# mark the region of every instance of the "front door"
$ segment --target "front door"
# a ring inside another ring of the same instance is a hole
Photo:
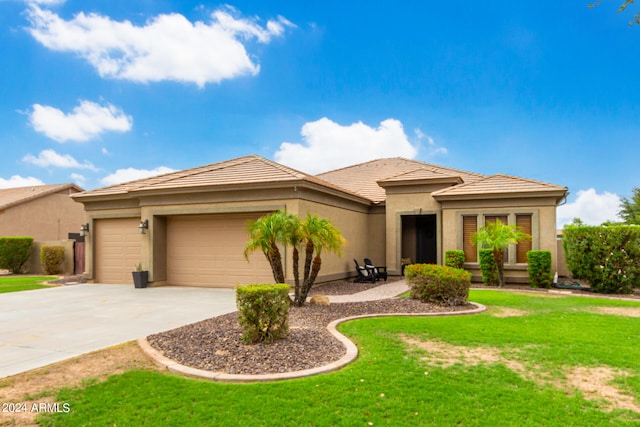
[[[420,215],[416,217],[416,261],[419,263],[429,263],[433,264],[437,263],[437,251],[436,228],[436,215]]]
[[[433,214],[427,215],[402,215],[402,258],[408,258],[415,263],[437,263],[437,215]]]

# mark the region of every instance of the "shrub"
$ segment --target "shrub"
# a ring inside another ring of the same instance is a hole
[[[532,287],[539,288],[549,288],[553,280],[551,272],[551,252],[544,250],[532,250],[527,252],[527,258],[528,266],[527,270],[529,278],[529,283]]]
[[[242,338],[245,342],[254,343],[259,342],[270,343],[285,335],[288,330],[288,320],[290,301],[288,294],[290,287],[286,284],[252,284],[240,286],[236,289],[236,303],[239,310],[239,323],[244,331]]]
[[[471,285],[471,273],[465,270],[432,264],[413,264],[405,267],[405,275],[412,293],[412,297],[426,303],[432,303],[447,306],[464,305],[468,302],[469,289]]]
[[[42,246],[40,253],[40,259],[43,269],[46,274],[59,274],[61,271],[62,264],[64,261],[64,256],[65,250],[64,246]]]
[[[449,250],[445,252],[445,265],[449,267],[461,269],[464,267],[465,255],[463,250]]]
[[[621,225],[617,226],[583,226],[569,225],[564,228],[564,237],[563,244],[565,249],[567,266],[574,278],[587,280],[594,291],[602,293],[619,293],[628,294],[633,292],[634,288],[640,287],[640,226]]]
[[[33,237],[0,237],[0,269],[7,269],[13,274],[18,274],[26,272],[26,268],[30,257],[33,243]]]
[[[499,286],[499,274],[497,266],[491,249],[480,249],[479,252],[480,267],[482,276],[482,280],[485,285],[490,286]]]

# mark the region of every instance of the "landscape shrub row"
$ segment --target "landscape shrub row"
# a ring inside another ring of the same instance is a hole
[[[239,313],[239,324],[244,329],[243,340],[249,343],[255,343],[259,342],[270,343],[284,336],[288,330],[288,320],[290,303],[289,294],[290,286],[286,284],[251,284],[236,287],[236,302]]]
[[[8,270],[13,274],[18,274],[26,272],[33,244],[33,237],[15,236],[13,237],[0,237],[0,269],[4,269]]]
[[[565,252],[567,266],[574,278],[586,280],[596,292],[607,293],[619,293],[626,294],[633,293],[634,289],[640,287],[640,226],[631,225],[609,226],[588,226],[568,225],[563,230],[563,244]]]
[[[413,297],[423,302],[449,306],[464,305],[468,302],[469,289],[471,285],[471,273],[465,270],[444,266],[432,264],[413,264],[405,267],[405,275]]]

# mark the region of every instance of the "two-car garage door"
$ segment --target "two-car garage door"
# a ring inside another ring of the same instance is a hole
[[[155,260],[166,260],[166,283],[170,285],[202,286],[207,287],[230,287],[247,283],[272,283],[273,279],[270,267],[263,254],[259,250],[249,256],[249,262],[244,258],[243,251],[248,238],[246,229],[248,221],[257,219],[260,214],[218,214],[216,215],[191,215],[166,217],[166,233],[156,230],[155,238],[166,235],[166,243],[154,242],[154,251],[166,251],[161,256],[155,255]],[[96,281],[103,283],[132,283],[131,272],[137,263],[141,261],[141,244],[150,244],[149,235],[141,236],[138,232],[139,218],[127,218],[123,219],[100,219],[95,221],[95,271]]]
[[[243,253],[248,237],[246,229],[248,221],[257,219],[259,214],[226,214],[222,215],[196,215],[167,217],[167,282],[171,285],[203,286],[212,287],[232,287],[239,284],[254,283],[267,283],[274,282],[270,267],[263,254],[259,250],[249,256],[249,263],[244,257]]]

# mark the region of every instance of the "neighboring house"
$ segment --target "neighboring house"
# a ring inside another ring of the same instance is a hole
[[[74,184],[57,184],[0,189],[0,236],[28,236],[33,237],[35,241],[50,241],[68,239],[69,233],[78,233],[81,225],[86,222],[86,216],[83,208],[75,202],[70,196],[84,190]]]
[[[78,233],[81,225],[86,222],[86,215],[82,206],[75,202],[70,196],[84,190],[74,184],[57,184],[0,189],[0,236],[27,236],[35,238],[30,262],[26,270],[31,273],[42,273],[42,268],[40,264],[40,248],[44,245],[61,245],[65,247],[65,261],[62,268],[63,273],[69,274],[74,273],[75,265],[74,241],[69,240],[69,233]]]
[[[247,223],[266,213],[281,209],[304,217],[309,213],[330,219],[342,232],[348,242],[343,257],[325,253],[319,282],[355,275],[353,259],[371,258],[377,264],[385,264],[391,274],[400,274],[403,261],[442,263],[446,249],[465,250],[466,266],[479,279],[477,248],[470,245],[470,236],[488,221],[498,218],[509,224],[516,224],[533,235],[533,240],[508,249],[506,265],[507,277],[515,281],[526,281],[526,250],[545,249],[551,251],[556,266],[556,206],[566,198],[567,188],[531,180],[503,175],[487,176],[400,158],[380,159],[314,176],[303,173],[258,156],[248,156],[72,195],[75,200],[84,204],[89,225],[86,272],[98,283],[130,283],[132,269],[139,262],[147,269],[152,285],[177,285],[227,287],[244,283],[269,282],[273,280],[269,266],[261,253],[253,253],[247,262],[242,253],[247,240]],[[290,253],[285,253],[287,275],[291,277]]]

